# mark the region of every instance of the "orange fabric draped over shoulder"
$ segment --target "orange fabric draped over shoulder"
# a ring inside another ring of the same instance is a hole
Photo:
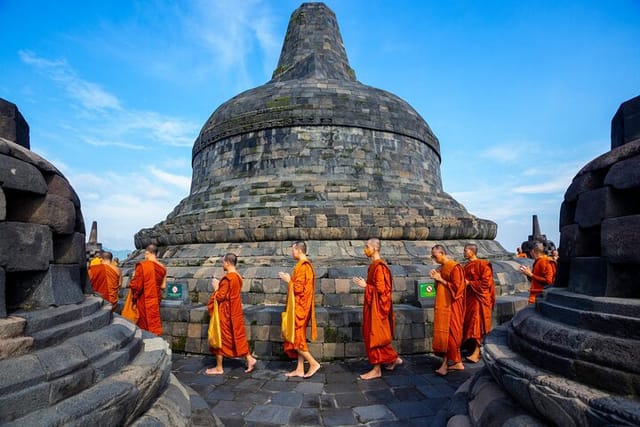
[[[296,265],[293,270],[288,286],[293,287],[293,292],[295,299],[295,338],[293,343],[284,341],[284,350],[287,355],[294,359],[298,357],[298,351],[303,351],[308,352],[306,333],[307,326],[311,323],[312,340],[316,340],[317,334],[314,299],[315,289],[315,274],[311,263],[307,260],[301,260]]]
[[[543,290],[545,286],[552,286],[555,280],[555,265],[551,259],[545,255],[542,255],[534,261],[532,270],[533,277],[529,278],[531,282],[529,300],[529,304],[533,304],[536,298]]]
[[[116,310],[118,299],[118,293],[120,285],[121,275],[120,269],[119,269],[108,264],[96,264],[90,266],[88,272],[90,281],[95,292],[100,294],[105,300],[112,304],[112,310]]]
[[[465,282],[463,268],[457,263],[448,259],[439,270],[443,279],[446,283],[437,282],[434,316],[434,335],[432,344],[433,352],[440,355],[444,355],[453,362],[461,362],[460,347],[462,340],[464,316],[465,292]]]
[[[166,274],[166,268],[158,262],[147,260],[136,263],[134,276],[131,280],[130,287],[133,293],[140,316],[138,322],[139,327],[157,335],[162,335],[162,326],[160,314],[160,303],[162,296],[162,292],[161,288]]]
[[[231,272],[226,274],[220,281],[218,289],[210,297],[207,306],[209,313],[212,314],[214,301],[218,301],[218,307],[220,319],[220,325],[222,341],[222,347],[218,349],[209,349],[213,354],[220,355],[227,357],[245,357],[249,352],[249,348],[244,324],[242,300],[241,301],[242,278],[237,272]]]
[[[463,332],[463,341],[470,339],[474,339],[478,345],[482,339],[491,329],[492,310],[495,304],[495,284],[493,278],[493,273],[491,263],[486,260],[476,259],[465,264],[463,268],[465,279],[467,283],[466,290],[465,316]]]
[[[366,283],[363,308],[363,335],[366,353],[371,364],[383,364],[392,363],[399,357],[391,345],[394,333],[395,323],[392,300],[392,275],[384,260],[375,260],[369,265]]]

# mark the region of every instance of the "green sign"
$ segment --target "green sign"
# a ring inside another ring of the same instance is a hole
[[[183,284],[179,283],[169,283],[171,284],[167,284],[167,290],[166,297],[167,299],[171,299],[182,300],[183,296]]]
[[[436,288],[434,283],[433,282],[429,282],[427,283],[419,283],[418,288],[418,293],[420,298],[424,298],[435,297],[436,293]]]

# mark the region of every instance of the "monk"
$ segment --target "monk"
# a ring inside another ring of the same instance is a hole
[[[518,268],[527,278],[531,283],[528,303],[533,304],[537,296],[542,293],[544,288],[553,285],[555,278],[555,269],[549,257],[545,254],[543,242],[535,242],[530,252],[534,262],[531,270],[528,266],[522,265]]]
[[[137,325],[141,328],[157,335],[162,335],[162,326],[160,314],[160,303],[162,296],[162,292],[166,287],[166,268],[157,259],[158,249],[155,245],[151,244],[145,248],[144,256],[145,260],[137,263],[135,266],[134,275],[130,282],[131,293],[133,291],[133,298],[139,311],[139,319]]]
[[[520,247],[518,247],[516,253],[516,257],[519,258],[527,258],[527,256],[525,252],[524,253]]]
[[[284,272],[279,272],[279,277],[292,288],[295,299],[295,335],[294,342],[284,342],[284,351],[290,357],[297,360],[297,368],[285,375],[289,377],[297,377],[310,378],[322,367],[309,351],[307,343],[306,332],[307,326],[311,323],[312,340],[316,339],[317,333],[314,302],[315,284],[315,274],[312,266],[306,255],[307,249],[306,242],[298,241],[291,246],[292,256],[297,262],[291,275]],[[305,359],[309,364],[308,372],[304,373],[304,363]]]
[[[434,245],[431,251],[431,258],[442,267],[430,271],[430,276],[436,282],[436,292],[434,316],[434,334],[432,346],[435,354],[444,356],[442,364],[435,372],[442,376],[447,375],[448,371],[464,370],[460,352],[460,348],[462,341],[465,303],[465,285],[464,274],[462,266],[446,256],[445,248],[441,245]]]
[[[223,357],[233,358],[238,357],[246,357],[247,365],[245,373],[252,372],[257,362],[255,358],[251,356],[246,335],[243,314],[243,309],[241,297],[242,278],[236,270],[237,256],[232,253],[227,253],[222,259],[223,268],[226,273],[221,280],[212,277],[212,284],[214,291],[209,300],[207,306],[209,313],[213,313],[214,301],[218,301],[218,308],[222,341],[222,347],[217,349],[209,349],[216,357],[216,366],[205,371],[206,375],[218,375],[223,374]]]
[[[380,243],[378,239],[372,238],[366,242],[364,250],[365,255],[372,260],[368,270],[367,279],[356,277],[352,279],[354,283],[365,290],[363,309],[363,335],[368,358],[373,367],[370,371],[358,377],[363,380],[378,378],[382,376],[381,364],[387,364],[386,369],[391,370],[404,362],[390,344],[394,333],[394,316],[391,296],[392,290],[392,276],[389,268],[380,255]]]
[[[463,332],[463,342],[469,342],[473,349],[471,353],[465,360],[476,364],[480,359],[480,344],[482,339],[491,329],[492,312],[495,304],[495,285],[491,263],[486,260],[482,260],[477,257],[478,246],[474,244],[467,244],[464,248],[464,256],[468,261],[463,268],[466,285],[465,306],[465,314]]]
[[[120,269],[112,264],[112,260],[113,256],[111,252],[105,251],[101,253],[100,262],[89,266],[88,273],[94,291],[102,296],[107,301],[112,304],[112,311],[116,311],[118,300],[118,295],[122,282],[122,275]]]

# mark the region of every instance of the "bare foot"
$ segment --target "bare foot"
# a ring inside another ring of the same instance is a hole
[[[402,365],[403,363],[403,361],[399,356],[395,361],[385,367],[386,370],[393,371],[398,365]]]
[[[250,356],[248,360],[247,367],[247,369],[243,372],[248,373],[249,373],[253,371],[257,362],[258,361],[254,358]]]
[[[476,347],[472,354],[470,354],[467,358],[466,356],[466,360],[472,363],[477,363],[480,359],[480,348],[478,347]]]
[[[373,379],[381,377],[382,375],[379,369],[372,369],[372,370],[366,373],[359,376],[360,379],[365,380]]]
[[[220,375],[224,373],[223,369],[220,369],[216,367],[212,368],[210,368],[205,370],[205,374],[208,375]]]
[[[440,367],[439,369],[435,370],[435,373],[441,376],[443,376],[447,375],[448,371],[446,367]]]
[[[287,373],[285,373],[285,376],[290,377],[303,377],[304,379],[304,371],[301,371],[295,370]]]
[[[304,378],[311,378],[321,367],[320,363],[319,365],[318,363],[317,365],[310,367],[308,371],[304,376]]]
[[[461,363],[463,362],[457,362],[447,367],[447,370],[450,371],[462,371],[465,369],[463,364]]]

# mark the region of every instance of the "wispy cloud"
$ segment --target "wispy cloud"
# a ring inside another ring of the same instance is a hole
[[[483,158],[487,158],[500,163],[511,163],[521,159],[526,156],[529,149],[530,144],[520,142],[496,145],[494,145],[480,152]]]
[[[161,181],[175,186],[185,191],[189,191],[190,186],[191,182],[191,178],[189,177],[173,174],[163,171],[153,166],[152,165],[149,169],[152,175]]]
[[[120,102],[117,97],[109,93],[99,85],[82,79],[78,77],[75,71],[64,59],[52,60],[42,58],[29,51],[20,50],[19,53],[21,60],[25,63],[33,66],[40,70],[65,89],[70,96],[81,103],[82,106],[90,110],[121,109]]]
[[[82,108],[79,113],[82,119],[77,121],[81,127],[74,130],[80,141],[93,146],[109,146],[137,150],[145,149],[145,143],[154,144],[158,141],[166,145],[181,146],[191,146],[200,126],[190,121],[165,115],[155,111],[147,111],[123,106],[116,96],[109,93],[98,84],[81,79],[73,68],[64,60],[53,60],[40,57],[31,52],[19,51],[20,58],[25,63],[33,66],[65,90],[71,99],[79,103]],[[71,125],[62,123],[60,126],[70,129]]]

